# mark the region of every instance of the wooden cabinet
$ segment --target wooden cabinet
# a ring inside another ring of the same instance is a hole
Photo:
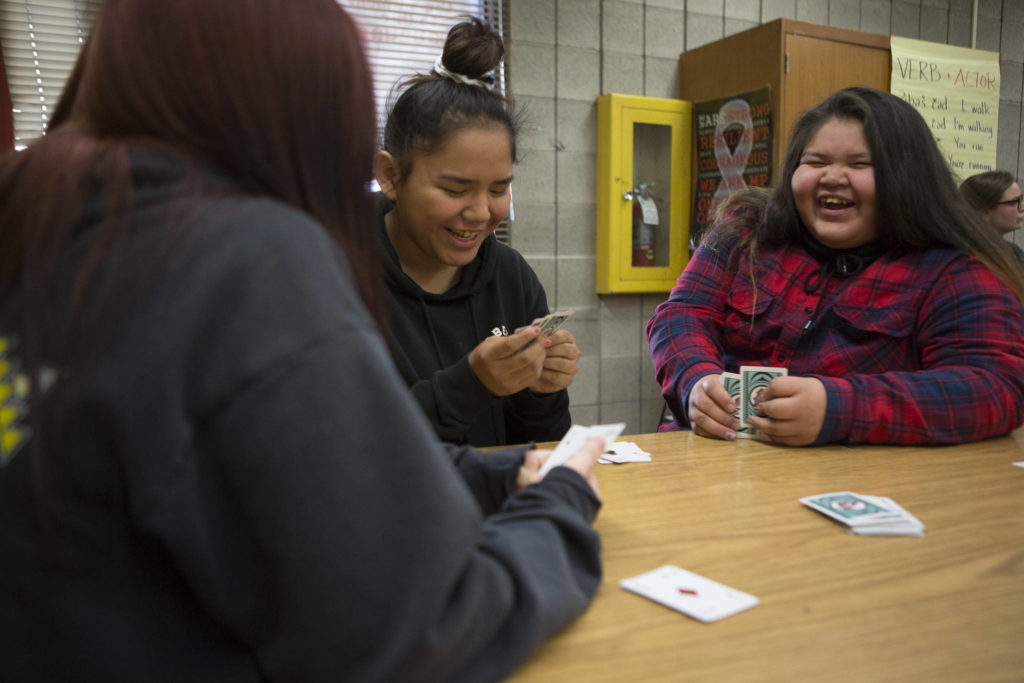
[[[611,94],[598,97],[597,255],[596,290],[599,294],[635,292],[669,292],[687,261],[690,212],[690,191],[692,104],[681,100]]]
[[[779,19],[680,54],[680,98],[694,103],[728,97],[770,86],[773,123],[773,165],[776,170],[781,163],[790,129],[801,112],[819,103],[836,90],[853,85],[861,85],[889,91],[891,63],[889,36],[831,27],[785,19]]]

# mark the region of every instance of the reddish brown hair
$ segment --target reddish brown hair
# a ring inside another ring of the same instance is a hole
[[[128,237],[132,185],[128,150],[155,147],[187,169],[182,191],[198,192],[199,183],[187,182],[213,171],[228,182],[227,192],[273,197],[306,212],[318,221],[343,249],[364,304],[380,323],[385,311],[379,275],[380,257],[366,185],[372,177],[375,125],[371,78],[358,27],[334,0],[106,0],[67,84],[46,135],[23,152],[0,156],[0,301],[22,294],[23,350],[31,378],[38,379],[41,359],[56,344],[62,346],[61,371],[75,377],[99,351],[129,304],[135,304],[134,293],[104,289],[99,273],[115,262]],[[61,429],[51,429],[70,409],[71,391],[64,387],[47,398],[47,409],[32,411],[34,461],[39,468],[55,445],[43,443]],[[65,261],[82,226],[87,203],[97,205],[105,208],[84,249],[83,265],[68,273]],[[84,291],[101,295],[85,326],[78,323]],[[158,271],[167,253],[155,253],[148,268],[132,263],[133,273]],[[54,302],[70,281],[73,285],[70,303],[56,310]],[[60,338],[68,328],[80,331],[72,344]]]

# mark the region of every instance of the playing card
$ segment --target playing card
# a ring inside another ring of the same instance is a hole
[[[850,529],[855,533],[861,535],[894,536],[924,536],[924,524],[912,514],[890,498],[874,496],[864,494],[857,494],[861,497],[880,506],[895,511],[900,516],[893,520],[883,520],[876,523],[858,525]]]
[[[862,535],[908,536],[923,536],[924,524],[890,498],[847,492],[835,492],[800,498],[800,502],[814,510],[846,525],[855,533]]]
[[[737,420],[741,420],[742,388],[742,376],[737,373],[724,372],[721,376],[724,387],[734,401],[737,407],[734,414]],[[742,426],[736,432],[738,438],[756,438],[760,431],[752,427]]]
[[[850,492],[835,492],[799,498],[801,503],[829,517],[852,527],[874,523],[883,520],[897,519],[900,515],[895,511],[880,505],[857,494]]]
[[[620,464],[628,462],[651,462],[651,454],[639,448],[636,443],[628,441],[617,441],[611,444],[607,444],[605,451],[597,462],[604,464]]]
[[[588,426],[572,425],[540,469],[539,475],[544,476],[553,468],[562,464],[579,450],[590,437],[602,437],[605,441],[606,448],[612,443],[625,428],[625,423],[614,423],[610,424]]]
[[[652,571],[619,581],[621,587],[703,622],[710,623],[748,609],[758,604],[758,598],[707,578],[672,565],[665,565]]]
[[[750,415],[764,416],[757,407],[769,383],[777,377],[786,376],[788,372],[787,368],[760,366],[740,366],[741,384],[740,421],[741,428],[749,427],[747,421]]]
[[[562,327],[565,323],[573,314],[574,310],[565,310],[554,312],[534,320],[530,325],[539,327],[541,335],[549,336]]]

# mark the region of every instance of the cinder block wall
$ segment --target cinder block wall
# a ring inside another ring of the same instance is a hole
[[[511,242],[529,260],[546,288],[550,307],[577,309],[570,326],[583,353],[580,371],[570,391],[574,421],[584,424],[625,420],[628,434],[654,431],[663,405],[646,349],[644,327],[663,295],[595,295],[596,97],[611,92],[661,97],[678,97],[678,57],[681,52],[781,17],[822,24],[970,47],[972,0],[510,0],[509,74],[513,94],[528,113],[514,187],[516,213]],[[999,117],[998,166],[1024,177],[1022,82],[1024,71],[1024,0],[979,0],[976,48],[1002,52],[1002,80]],[[1017,235],[1015,240],[1024,247],[1024,235]]]

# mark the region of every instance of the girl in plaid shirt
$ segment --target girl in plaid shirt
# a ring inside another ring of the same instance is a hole
[[[858,443],[933,444],[966,442],[1008,433],[1024,421],[1024,274],[1004,240],[983,226],[962,197],[925,121],[908,103],[888,93],[859,87],[841,90],[804,115],[794,127],[777,186],[770,194],[749,192],[730,200],[718,224],[696,251],[670,295],[646,326],[649,348],[664,397],[675,418],[674,428],[688,426],[701,436],[736,439],[735,405],[719,376],[742,365],[787,366],[790,375],[773,379],[759,407],[765,416],[748,420],[771,441],[783,444]]]

